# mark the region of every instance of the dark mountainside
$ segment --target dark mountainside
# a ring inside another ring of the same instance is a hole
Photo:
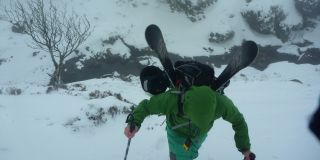
[[[262,71],[267,68],[270,64],[277,62],[286,61],[297,64],[311,64],[315,65],[320,64],[320,49],[312,47],[313,43],[307,40],[301,43],[294,43],[290,41],[290,35],[296,31],[306,31],[310,30],[316,26],[320,16],[320,0],[295,0],[296,7],[303,18],[303,24],[292,26],[286,26],[283,22],[287,17],[281,7],[277,6],[271,6],[267,17],[264,17],[260,11],[247,10],[241,13],[242,16],[252,30],[263,35],[273,35],[279,39],[284,43],[289,43],[298,47],[298,55],[281,53],[277,50],[282,46],[259,46],[259,53],[257,58],[250,66]],[[143,60],[147,60],[152,56],[157,57],[149,48],[140,49],[130,44],[126,43],[125,39],[120,36],[112,36],[103,41],[101,45],[112,45],[119,39],[130,51],[130,58],[125,58],[113,53],[109,50],[101,51],[97,53],[92,52],[89,46],[86,47],[86,51],[92,54],[91,58],[84,60],[80,60],[85,56],[80,53],[74,58],[67,61],[65,65],[66,69],[63,73],[63,81],[67,83],[95,78],[99,78],[107,76],[111,76],[114,72],[118,72],[125,81],[128,75],[139,75],[140,71],[144,66],[139,62]],[[210,6],[215,4],[218,0],[207,0],[197,6],[192,6],[191,3],[184,3],[181,1],[175,1],[167,0],[172,12],[183,12],[189,20],[195,23],[205,18],[205,9]],[[219,67],[226,64],[232,55],[239,50],[239,46],[235,46],[230,49],[230,52],[224,53],[220,55],[210,56],[180,57],[178,53],[171,53],[169,50],[172,61],[183,60],[195,60],[204,63],[211,64],[215,67]],[[232,39],[234,35],[234,30],[224,34],[214,32],[208,33],[210,43],[219,44]],[[208,53],[213,52],[214,48],[202,48]],[[77,69],[76,62],[81,62],[83,66],[81,69]],[[247,1],[249,4],[251,1]]]

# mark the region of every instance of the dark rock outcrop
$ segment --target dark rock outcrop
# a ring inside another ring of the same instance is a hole
[[[283,10],[280,6],[271,6],[267,13],[266,12],[259,10],[242,10],[241,14],[247,22],[250,27],[255,31],[262,34],[270,34],[274,35],[278,38],[283,42],[287,42],[289,39],[290,33],[297,30],[302,29],[302,24],[292,25],[285,24],[284,21],[287,17]]]
[[[225,33],[211,32],[209,36],[209,42],[214,43],[222,43],[232,39],[234,36],[235,32],[231,30],[230,30]]]
[[[142,68],[145,67],[140,61],[145,60],[149,57],[156,56],[155,53],[148,48],[140,49],[128,44],[121,38],[120,38],[125,45],[129,48],[131,56],[128,58],[121,57],[120,55],[113,54],[109,49],[104,52],[97,53],[89,59],[81,61],[83,66],[81,69],[77,68],[76,63],[79,62],[83,56],[79,56],[71,59],[66,62],[65,66],[67,69],[62,73],[63,81],[66,83],[90,79],[95,78],[100,78],[106,75],[112,75],[116,70],[121,76],[119,77],[125,77],[129,75],[133,75],[138,76]],[[282,46],[259,46],[259,53],[257,57],[250,66],[262,71],[267,68],[271,64],[276,62],[287,61],[292,63],[301,64],[307,63],[312,64],[320,64],[320,52],[318,48],[310,49],[300,53],[301,55],[299,56],[291,54],[279,53],[278,50]],[[202,56],[186,57],[182,57],[177,54],[169,53],[169,55],[173,62],[180,60],[195,60],[207,64],[211,64],[215,66],[220,68],[222,65],[226,65],[231,58],[235,53],[239,52],[241,46],[235,46],[229,50],[231,51],[220,55]]]
[[[182,12],[193,22],[201,20],[205,18],[205,14],[204,13],[205,9],[214,4],[217,0],[198,0],[196,4],[193,2],[189,0],[167,0],[168,5],[169,4],[172,11]]]
[[[297,9],[301,14],[304,18],[314,18],[320,15],[320,0],[295,0],[295,5]]]

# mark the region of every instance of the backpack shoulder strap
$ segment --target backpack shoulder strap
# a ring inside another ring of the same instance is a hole
[[[178,113],[176,114],[180,117],[183,117],[184,115],[184,105],[185,93],[187,89],[188,88],[186,88],[182,86],[181,85],[179,91],[180,89],[180,91],[177,97],[177,101],[178,105],[177,103],[178,109]]]

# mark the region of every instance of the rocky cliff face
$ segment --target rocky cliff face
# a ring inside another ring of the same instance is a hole
[[[195,22],[201,20],[205,18],[205,10],[216,2],[218,1],[216,0],[166,0],[170,7],[172,12],[181,12],[185,14],[192,22]]]
[[[301,64],[307,63],[310,64],[320,64],[320,49],[312,46],[314,43],[308,40],[301,40],[297,42],[292,41],[292,35],[298,32],[304,32],[312,29],[316,27],[315,23],[320,14],[320,0],[294,0],[294,7],[302,17],[302,21],[291,21],[287,10],[282,5],[272,5],[264,8],[256,7],[255,1],[247,0],[245,5],[241,11],[241,15],[250,28],[261,35],[273,35],[279,39],[284,43],[289,44],[297,49],[298,55],[280,51],[281,45],[259,45],[260,52],[256,60],[251,66],[259,70],[263,70],[267,68],[269,64],[282,61],[287,61],[292,63]],[[68,82],[99,77],[114,73],[115,71],[123,77],[130,75],[139,75],[141,68],[147,65],[154,65],[156,57],[154,53],[149,48],[139,48],[126,42],[125,38],[120,36],[116,36],[105,39],[102,43],[112,45],[115,41],[120,40],[130,51],[130,56],[125,58],[118,55],[110,50],[102,51],[98,53],[94,53],[94,56],[81,60],[81,56],[70,60],[65,64],[68,68],[64,73],[64,81]],[[167,3],[173,13],[177,12],[185,14],[187,18],[194,23],[198,23],[206,19],[206,10],[216,4],[218,0],[167,0],[162,2]],[[180,60],[188,60],[193,59],[205,63],[213,64],[216,67],[227,64],[232,55],[239,50],[240,46],[233,46],[231,49],[219,55],[201,56],[192,57],[182,56],[178,53],[169,53],[173,61]],[[208,42],[220,45],[232,41],[236,33],[231,29],[224,32],[214,32],[208,33]],[[209,53],[214,51],[215,47],[203,47],[203,50]],[[82,67],[77,66],[76,63],[81,63]],[[230,19],[236,15],[230,15]]]
[[[308,63],[309,64],[320,64],[320,54],[319,43],[315,46],[316,41],[304,38],[298,34],[307,33],[315,29],[319,29],[320,9],[320,0],[296,0],[292,1],[292,8],[288,9],[284,0],[280,4],[275,0],[276,4],[271,4],[271,2],[265,7],[262,3],[267,1],[247,0],[240,3],[244,6],[236,6],[242,10],[233,12],[228,8],[220,8],[222,0],[164,0],[160,1],[156,0],[116,0],[118,4],[131,6],[135,12],[142,7],[156,9],[160,6],[165,8],[166,15],[180,15],[174,18],[181,18],[185,21],[178,21],[188,24],[193,27],[202,24],[209,24],[203,34],[193,40],[203,39],[203,44],[198,45],[199,50],[208,53],[204,56],[185,56],[179,51],[170,53],[171,60],[188,60],[193,59],[204,63],[208,63],[218,67],[225,65],[233,54],[238,51],[239,46],[234,44],[235,39],[240,41],[246,38],[247,34],[244,30],[249,30],[259,37],[269,36],[278,41],[276,44],[270,43],[259,44],[260,53],[256,60],[251,66],[261,70],[267,69],[268,65],[275,62],[286,61],[298,64]],[[134,36],[123,36],[130,33],[132,28],[143,27],[133,23],[128,27],[124,25],[120,27],[116,25],[115,29],[119,29],[128,30],[127,33],[117,35],[118,30],[113,32],[115,36],[106,35],[100,42],[101,37],[99,37],[94,42],[102,43],[95,46],[86,46],[84,50],[78,52],[78,56],[71,59],[66,62],[66,69],[63,74],[63,81],[67,82],[71,82],[100,77],[107,76],[116,72],[124,78],[128,75],[139,75],[141,69],[147,65],[156,65],[157,59],[152,51],[148,48],[141,48],[141,42],[133,44],[135,40]],[[128,53],[126,56],[111,49],[117,44],[121,44]],[[232,26],[228,23],[235,19],[239,20],[245,24],[245,28],[238,29],[237,26]],[[222,25],[222,27],[211,28],[213,23],[206,23],[209,17],[224,21],[213,25]],[[121,20],[129,20],[127,18],[130,13],[124,13],[116,11]],[[283,45],[289,45],[295,53],[291,54],[282,50]],[[23,33],[23,28],[18,25],[12,27],[13,32]],[[300,18],[292,20],[291,10]],[[10,61],[0,57],[0,65]],[[96,16],[93,21],[104,21],[104,19]],[[209,13],[216,9],[220,12],[215,12],[214,17]],[[225,49],[221,51],[216,49],[221,46]],[[245,36],[238,39],[239,35],[243,34]],[[151,3],[158,3],[152,6]],[[187,27],[183,24],[179,26]],[[96,47],[100,49],[90,49]],[[174,19],[169,22],[175,22]],[[166,39],[172,42],[174,40]],[[98,34],[106,34],[102,32]],[[223,7],[226,7],[225,2]]]
[[[305,19],[314,18],[320,15],[320,0],[295,0],[295,5],[297,9]]]
[[[154,59],[156,55],[149,48],[139,49],[133,46],[128,44],[123,40],[122,42],[127,46],[130,51],[131,56],[128,58],[124,58],[120,56],[110,52],[110,49],[104,52],[100,52],[89,58],[82,60],[83,56],[79,55],[81,56],[68,60],[66,64],[66,68],[67,68],[63,74],[63,81],[67,83],[72,82],[89,79],[102,77],[115,74],[115,71],[123,80],[127,80],[127,76],[132,75],[139,76],[141,69],[147,65],[154,65]],[[282,46],[259,46],[259,54],[255,61],[250,66],[262,71],[267,68],[271,64],[276,62],[287,61],[292,63],[301,64],[320,64],[320,48],[315,48],[309,49],[305,51],[300,51],[302,55],[298,56],[292,54],[282,53],[277,50]],[[180,60],[195,60],[203,63],[215,65],[213,66],[217,67],[221,67],[222,65],[226,65],[233,55],[240,50],[240,46],[234,46],[230,51],[220,55],[204,56],[186,57],[182,57],[175,53],[168,53],[173,62]],[[81,69],[76,65],[77,63],[81,63]],[[145,60],[144,64],[140,63]]]
[[[246,10],[242,12],[241,13],[244,18],[250,27],[257,32],[263,34],[270,34],[274,35],[278,38],[283,42],[287,42],[291,33],[291,32],[303,29],[301,24],[296,24],[292,25],[285,22],[287,16],[283,10],[280,6],[271,6],[267,11],[257,10]]]

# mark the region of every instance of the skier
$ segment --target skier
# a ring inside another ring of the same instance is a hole
[[[149,100],[142,100],[139,104],[128,117],[127,121],[128,125],[124,130],[124,134],[129,138],[133,138],[138,131],[142,123],[147,116],[157,114],[166,116],[166,127],[169,150],[170,160],[191,160],[198,157],[198,151],[201,145],[207,137],[207,134],[212,127],[215,120],[221,117],[232,124],[232,127],[235,132],[234,138],[237,149],[243,154],[245,160],[255,160],[255,155],[250,150],[250,142],[247,125],[243,116],[229,98],[221,93],[214,91],[209,85],[196,85],[193,82],[184,93],[182,98],[176,93],[181,93],[178,85],[166,91],[169,82],[164,72],[154,66],[148,66],[142,70],[140,77],[142,88],[153,95]],[[175,84],[179,83],[182,79],[177,78]],[[182,104],[179,109],[179,100],[182,99]],[[214,75],[214,71],[212,68],[212,72],[208,75]],[[135,127],[130,130],[130,126],[134,125]]]

